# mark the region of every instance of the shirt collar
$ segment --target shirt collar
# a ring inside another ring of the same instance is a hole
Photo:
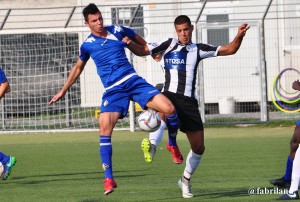
[[[191,45],[192,43],[192,41],[187,44],[185,44],[181,43],[177,38],[177,43],[183,46]]]

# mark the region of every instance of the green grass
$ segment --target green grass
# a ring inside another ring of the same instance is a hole
[[[17,157],[17,163],[12,172],[11,176],[5,181],[0,181],[0,202],[13,201],[31,202],[40,201],[76,201],[80,202],[113,201],[119,202],[134,201],[140,202],[145,201],[186,201],[188,200],[182,198],[177,182],[183,171],[184,165],[176,165],[172,163],[170,155],[165,148],[167,136],[165,135],[163,141],[157,150],[154,162],[149,164],[145,163],[140,148],[140,141],[148,135],[143,132],[132,133],[128,132],[113,132],[113,161],[114,175],[119,187],[109,196],[103,195],[103,173],[100,162],[99,153],[99,144],[97,132],[90,132],[82,133],[73,133],[17,134],[0,135],[0,151]],[[192,189],[194,197],[188,201],[273,201],[280,196],[275,194],[248,196],[248,189],[252,187],[273,188],[268,181],[272,178],[280,177],[284,173],[286,158],[289,152],[289,141],[294,129],[290,127],[247,127],[243,128],[205,128],[206,151],[200,165],[192,178]],[[190,148],[185,135],[181,133],[178,136],[178,143],[185,158]]]

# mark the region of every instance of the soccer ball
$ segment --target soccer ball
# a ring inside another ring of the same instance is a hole
[[[143,130],[148,132],[152,132],[157,130],[160,126],[161,122],[161,119],[159,115],[156,111],[149,109],[140,114],[137,121],[138,121],[139,127]]]

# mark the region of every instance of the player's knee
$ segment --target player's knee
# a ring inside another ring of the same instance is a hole
[[[111,124],[105,124],[103,120],[102,122],[101,119],[99,123],[100,125],[100,131],[99,129],[100,135],[111,135],[113,130],[113,128],[109,125]]]
[[[172,105],[168,105],[170,106],[167,106],[159,111],[160,112],[166,115],[171,116],[175,114],[176,112],[175,107]]]
[[[199,145],[199,146],[193,149],[193,152],[199,155],[202,155],[203,154],[205,150],[205,146],[203,145]]]
[[[173,115],[176,113],[175,107],[172,105],[169,110],[168,114]]]
[[[164,113],[168,115],[174,115],[176,112],[174,105],[171,103],[170,102],[166,108]]]

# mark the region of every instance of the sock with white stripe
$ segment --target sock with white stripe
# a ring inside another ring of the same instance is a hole
[[[186,161],[186,165],[183,175],[186,179],[190,179],[192,174],[193,174],[196,169],[200,163],[202,156],[203,155],[199,155],[195,153],[191,150],[190,151],[187,157]]]
[[[111,136],[101,136],[101,134],[99,139],[100,141],[100,155],[102,162],[102,167],[104,171],[105,178],[113,178],[112,167],[112,149],[111,140]]]

